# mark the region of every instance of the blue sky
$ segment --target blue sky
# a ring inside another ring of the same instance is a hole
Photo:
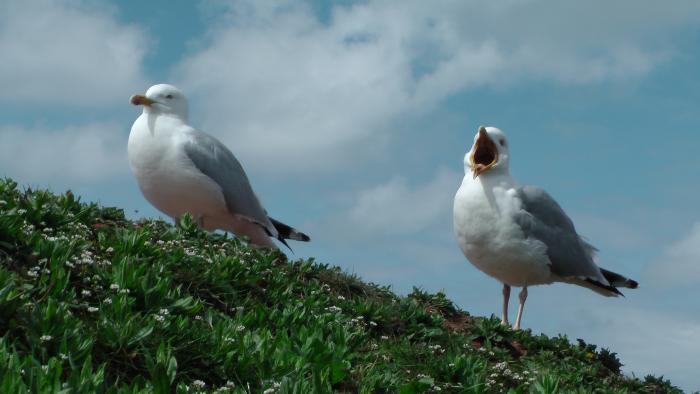
[[[468,264],[452,238],[451,201],[463,174],[462,160],[479,125],[496,125],[510,136],[512,173],[520,182],[545,187],[573,218],[580,233],[600,248],[599,264],[639,280],[641,287],[623,299],[607,299],[585,289],[559,285],[531,288],[523,324],[534,331],[585,339],[619,352],[629,374],[661,373],[687,389],[699,389],[696,355],[700,352],[700,215],[700,157],[696,154],[700,141],[700,2],[689,0],[669,4],[649,1],[585,2],[510,1],[502,2],[331,2],[313,1],[117,2],[84,0],[76,2],[58,1],[0,2],[0,173],[26,185],[78,192],[86,199],[124,208],[130,217],[159,216],[141,196],[129,171],[125,148],[129,130],[140,109],[129,106],[128,97],[155,83],[170,82],[182,88],[190,99],[192,124],[220,138],[240,158],[269,213],[311,234],[313,243],[293,245],[297,257],[314,257],[404,293],[416,285],[431,291],[443,290],[463,308],[479,316],[500,311],[500,285]]]

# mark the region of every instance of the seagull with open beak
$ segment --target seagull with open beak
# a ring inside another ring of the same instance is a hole
[[[464,158],[465,176],[454,200],[454,232],[461,250],[474,266],[503,284],[503,305],[502,324],[509,324],[508,308],[511,286],[522,287],[519,297],[519,306],[514,329],[520,329],[524,304],[528,294],[527,286],[564,282],[586,287],[605,296],[618,296],[622,294],[617,287],[636,288],[637,282],[597,266],[593,259],[596,249],[578,235],[571,220],[553,198],[542,189],[529,186],[520,186],[511,176],[509,170],[509,146],[505,135],[499,128],[482,126],[478,130],[471,148]]]

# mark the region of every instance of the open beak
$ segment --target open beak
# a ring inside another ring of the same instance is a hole
[[[155,101],[150,99],[143,95],[139,94],[135,95],[132,95],[130,99],[130,103],[134,105],[142,105],[148,107],[152,105]]]
[[[495,143],[489,137],[484,126],[479,127],[479,134],[472,150],[470,161],[474,179],[494,166],[498,161],[498,150]]]

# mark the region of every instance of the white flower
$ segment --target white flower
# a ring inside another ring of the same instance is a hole
[[[51,335],[44,335],[40,337],[40,341],[43,342],[47,342],[53,339]]]
[[[90,296],[91,294],[92,293],[88,290],[82,290],[81,293],[83,296]]]
[[[118,284],[114,283],[110,285],[110,289],[113,290],[119,290],[120,286]]]
[[[370,321],[369,324],[370,326],[375,327],[377,326],[377,323],[373,321]]]
[[[111,253],[114,252],[114,248],[112,247],[108,247],[106,250],[107,253]]]
[[[241,332],[241,331],[245,330],[245,326],[243,325],[239,325],[235,327],[235,329],[237,332]]]
[[[192,384],[193,386],[199,388],[204,388],[206,385],[206,383],[200,380],[196,380],[192,382]]]
[[[345,300],[345,297],[341,295],[338,295],[337,298],[339,300]]]
[[[161,308],[163,309],[160,309],[159,314],[163,315],[164,316],[169,315],[169,310],[165,308]]]
[[[99,311],[99,308],[95,307],[89,307],[88,306],[87,311],[91,313],[95,313],[95,312]]]
[[[388,336],[384,335],[383,334],[380,338],[383,340],[388,340],[389,338]]]
[[[154,319],[159,322],[163,322],[165,319],[165,317],[161,315],[154,315]]]
[[[112,300],[111,298],[107,298],[102,301],[106,304],[112,304]]]

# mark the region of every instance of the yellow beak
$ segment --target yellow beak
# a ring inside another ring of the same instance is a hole
[[[138,105],[149,106],[156,102],[155,101],[150,99],[143,95],[139,94],[135,95],[132,95],[130,99],[130,103],[134,105]]]

